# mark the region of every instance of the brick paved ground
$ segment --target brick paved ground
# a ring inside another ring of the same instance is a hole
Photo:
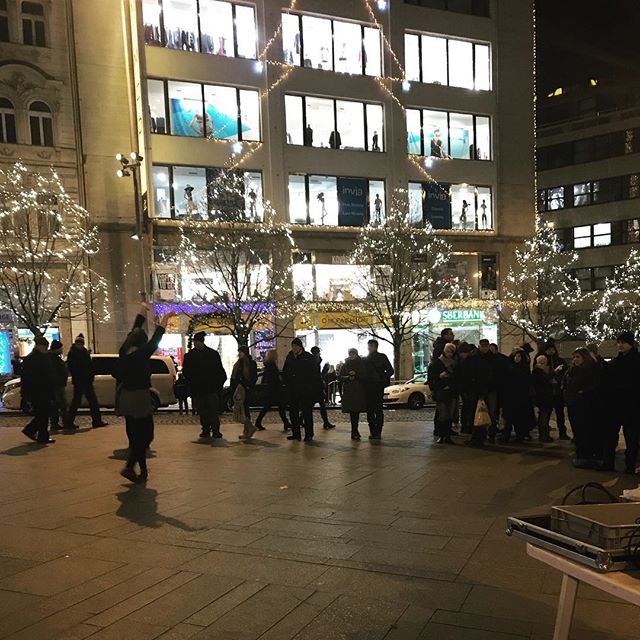
[[[24,442],[18,417],[0,417],[0,638],[27,640],[113,639],[320,640],[513,640],[550,638],[560,576],[525,556],[523,543],[504,536],[504,515],[540,511],[563,496],[568,488],[594,478],[593,473],[571,469],[567,444],[481,451],[432,445],[426,412],[390,412],[384,444],[351,443],[344,420],[334,432],[322,432],[312,446],[285,441],[273,422],[251,445],[238,442],[239,425],[223,425],[227,440],[202,445],[194,420],[165,413],[159,417],[148,486],[130,486],[118,476],[126,440],[119,419],[105,429],[58,436],[58,443],[44,448]],[[582,640],[621,640],[639,637],[640,611],[591,589],[583,589],[577,608],[577,624],[573,637]],[[608,474],[595,476],[617,492],[633,484],[631,479]]]

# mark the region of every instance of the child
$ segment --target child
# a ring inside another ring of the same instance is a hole
[[[174,393],[179,405],[179,412],[181,416],[183,413],[189,414],[189,408],[188,403],[189,393],[188,384],[184,375],[180,373],[174,385]]]

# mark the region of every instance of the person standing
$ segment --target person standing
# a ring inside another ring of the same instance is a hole
[[[602,470],[614,471],[615,454],[618,442],[620,428],[622,426],[626,445],[625,460],[625,472],[629,474],[636,474],[640,434],[640,397],[638,393],[638,382],[640,378],[640,359],[634,334],[630,331],[624,331],[617,336],[618,356],[608,364],[605,370],[605,397],[610,399],[610,416],[606,436],[604,460]]]
[[[433,397],[436,402],[437,421],[435,423],[435,432],[436,442],[440,444],[445,443],[454,444],[451,439],[452,425],[457,402],[458,391],[456,381],[456,371],[457,367],[456,348],[453,343],[449,343],[444,346],[443,352],[438,359],[431,362],[428,376]]]
[[[28,438],[41,444],[53,443],[56,441],[49,437],[48,426],[53,398],[54,378],[50,358],[48,354],[49,343],[45,337],[39,336],[34,339],[34,349],[23,361],[21,380],[21,389],[22,401],[31,405],[33,419],[22,429],[22,433]]]
[[[474,345],[462,342],[458,350],[457,386],[461,401],[460,417],[461,427],[461,433],[469,434],[473,433],[474,420],[476,407],[478,402],[475,379],[475,352],[476,350]]]
[[[432,355],[432,360],[435,361],[442,355],[445,345],[454,341],[455,337],[453,330],[450,328],[446,328],[441,331],[440,336],[434,341]]]
[[[222,390],[227,377],[218,352],[205,344],[205,332],[200,331],[193,335],[193,348],[185,354],[183,364],[183,373],[190,390],[193,404],[198,410],[201,429],[200,438],[222,438],[219,415]]]
[[[342,413],[349,413],[351,426],[351,439],[355,441],[361,441],[361,435],[359,432],[359,421],[360,413],[367,411],[367,368],[364,361],[359,355],[357,349],[351,348],[348,352],[348,356],[341,370],[341,377],[343,381],[343,393],[341,397]]]
[[[489,414],[491,420],[491,424],[488,429],[488,438],[489,442],[494,442],[497,431],[498,409],[499,364],[495,355],[491,352],[489,339],[480,339],[478,350],[474,357],[474,363],[476,367],[475,378],[475,385],[478,396],[483,398],[486,404]]]
[[[549,435],[549,423],[554,404],[554,373],[549,365],[546,355],[542,354],[536,357],[535,364],[532,373],[532,380],[534,391],[535,404],[538,410],[537,424],[539,436],[539,441],[543,443],[549,443],[553,442],[553,438]]]
[[[319,403],[321,417],[323,421],[323,430],[329,430],[335,428],[335,425],[330,422],[326,406],[326,397],[324,384],[322,379],[321,370],[322,357],[320,348],[317,346],[313,346],[310,350],[311,355],[314,357],[318,371],[321,386],[319,396],[318,405]]]
[[[53,378],[53,399],[50,419],[51,431],[56,431],[62,428],[66,429],[70,427],[68,415],[66,395],[66,388],[68,380],[68,371],[67,366],[62,358],[63,344],[57,340],[53,340],[50,345],[48,355],[50,360]]]
[[[99,406],[94,387],[95,372],[90,353],[86,348],[83,334],[79,334],[67,355],[67,365],[72,379],[73,389],[73,396],[69,410],[69,425],[74,429],[77,412],[83,397],[87,398],[91,414],[93,428],[107,426],[108,423],[102,420]]]
[[[524,352],[521,348],[516,348],[508,358],[502,390],[502,407],[505,425],[501,438],[501,442],[508,443],[510,439],[512,431],[515,430],[515,443],[523,443],[534,423],[534,413],[532,397],[533,391],[529,363]]]
[[[367,370],[367,417],[370,433],[369,439],[380,441],[384,424],[384,389],[390,385],[391,378],[394,374],[394,369],[386,355],[378,351],[379,344],[377,340],[371,339],[367,342],[368,354],[365,359]]]
[[[283,424],[283,430],[286,432],[291,429],[291,425],[286,415],[283,388],[281,377],[277,362],[277,350],[271,348],[265,355],[263,363],[262,382],[266,386],[267,397],[265,403],[256,420],[255,425],[258,430],[265,430],[262,421],[270,409],[275,406],[278,411]]]
[[[560,440],[569,440],[571,439],[567,434],[565,415],[565,403],[563,395],[562,383],[568,368],[567,363],[559,354],[556,346],[554,340],[549,340],[544,347],[544,353],[547,357],[549,365],[554,375],[554,388],[553,411],[555,412],[556,422]]]
[[[312,441],[314,436],[313,413],[313,406],[317,400],[321,385],[319,374],[314,358],[309,352],[305,351],[302,341],[298,338],[294,338],[291,343],[291,349],[285,361],[283,369],[283,377],[288,395],[291,429],[291,434],[286,439],[301,441],[301,416],[305,432],[304,441],[308,442]]]
[[[257,382],[257,365],[251,356],[248,347],[241,345],[238,349],[238,359],[234,365],[231,377],[231,385],[235,403],[238,397],[242,403],[242,412],[238,412],[243,418],[243,434],[239,435],[239,439],[249,440],[255,432],[256,428],[251,421],[250,410],[255,391],[255,386]]]
[[[126,432],[129,442],[129,450],[126,463],[120,474],[132,482],[145,482],[148,477],[146,458],[146,452],[154,437],[154,408],[151,395],[151,370],[150,360],[158,347],[167,325],[174,312],[167,313],[156,326],[150,341],[143,327],[146,321],[146,313],[150,308],[144,303],[136,317],[132,329],[120,348],[117,371],[116,414],[125,417]],[[140,471],[139,477],[135,472],[136,463]]]
[[[599,426],[595,421],[596,409],[598,402],[598,368],[595,360],[586,348],[579,348],[574,351],[572,357],[572,365],[568,370],[564,379],[564,395],[566,399],[569,418],[574,438],[576,456],[573,463],[576,468],[593,468],[602,462],[603,449],[601,444],[604,440],[598,437],[597,430]]]

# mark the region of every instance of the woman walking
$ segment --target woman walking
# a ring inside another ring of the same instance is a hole
[[[509,357],[509,361],[504,382],[503,407],[503,414],[505,422],[501,440],[504,443],[508,443],[513,429],[515,431],[515,443],[522,443],[535,423],[535,419],[532,396],[533,392],[529,362],[524,351],[520,348],[516,348]]]
[[[549,434],[549,423],[554,404],[554,373],[549,365],[546,355],[537,355],[532,374],[532,379],[534,390],[535,404],[538,409],[538,414],[537,423],[539,435],[539,441],[543,443],[548,443],[553,442],[553,438]]]
[[[433,397],[436,401],[436,412],[437,420],[434,425],[436,443],[454,444],[451,436],[453,420],[456,408],[458,392],[456,378],[457,361],[455,357],[457,347],[452,343],[446,343],[441,355],[430,364],[429,378]]]
[[[574,438],[576,457],[573,463],[576,468],[595,468],[602,463],[603,455],[602,438],[598,438],[597,427],[597,419],[598,401],[597,394],[599,383],[599,369],[593,357],[586,348],[578,348],[573,352],[571,366],[564,379],[564,395],[568,410],[569,419]]]
[[[284,399],[283,386],[281,379],[281,373],[278,368],[277,357],[277,351],[271,348],[265,355],[263,363],[264,367],[262,375],[262,382],[266,387],[267,397],[264,405],[257,417],[255,424],[256,429],[261,430],[266,429],[262,425],[262,421],[270,409],[275,406],[279,413],[285,432],[290,431],[291,425],[286,415]]]
[[[340,378],[342,382],[342,393],[341,397],[342,405],[342,412],[350,414],[351,430],[351,439],[355,441],[361,441],[361,435],[359,432],[359,421],[360,413],[364,413],[367,409],[366,396],[366,367],[365,363],[359,355],[357,349],[351,348],[348,352],[348,357],[344,363],[340,371]]]
[[[257,380],[257,366],[250,354],[248,347],[241,345],[238,349],[238,359],[234,365],[231,377],[231,386],[233,394],[234,406],[234,416],[238,418],[243,424],[243,434],[239,435],[239,439],[249,440],[255,432],[256,428],[251,421],[250,408],[254,393]]]
[[[148,477],[146,458],[146,452],[154,437],[153,403],[151,393],[151,370],[150,359],[158,347],[169,320],[176,314],[172,312],[165,314],[157,325],[150,341],[143,327],[146,321],[146,314],[150,308],[144,303],[135,319],[133,328],[125,340],[119,352],[116,400],[116,414],[125,417],[126,431],[129,442],[129,451],[125,467],[121,470],[121,475],[132,482],[145,482]],[[140,471],[139,477],[134,471],[137,463]]]

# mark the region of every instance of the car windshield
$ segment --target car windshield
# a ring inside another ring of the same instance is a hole
[[[426,373],[415,377],[411,380],[410,379],[410,383],[417,384],[425,383],[427,379]]]

